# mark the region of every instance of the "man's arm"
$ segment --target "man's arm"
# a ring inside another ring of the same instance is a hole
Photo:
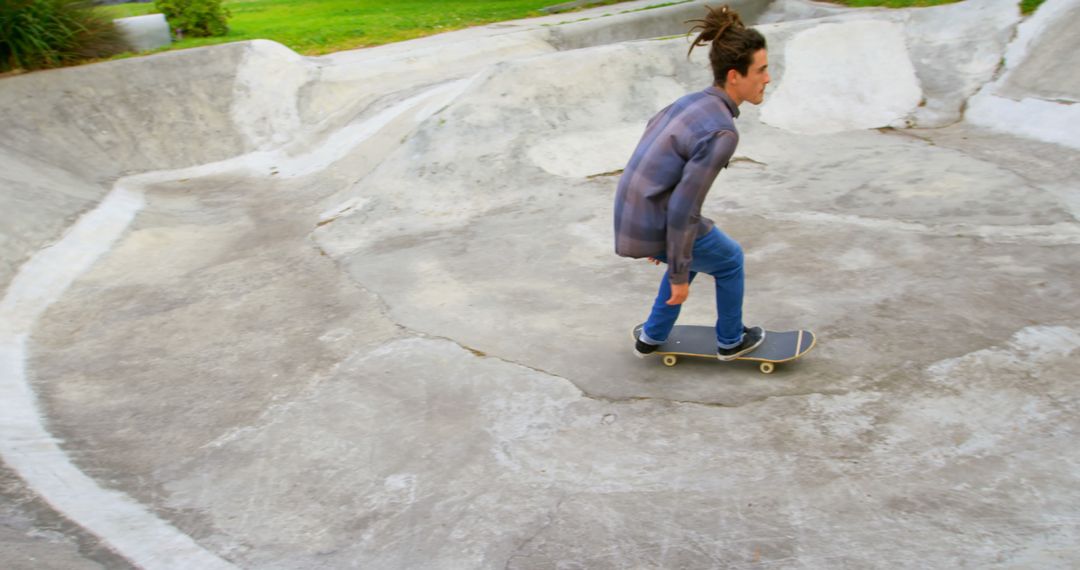
[[[684,168],[682,177],[674,189],[668,203],[667,220],[667,258],[669,265],[669,279],[672,286],[672,297],[667,304],[681,304],[688,295],[690,265],[692,261],[693,243],[697,237],[696,230],[701,218],[701,208],[706,196],[720,170],[729,162],[734,153],[738,140],[737,134],[730,131],[720,131],[701,138],[693,149],[691,157]]]

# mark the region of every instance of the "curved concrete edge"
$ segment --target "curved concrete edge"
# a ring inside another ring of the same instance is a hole
[[[115,179],[132,173],[175,169],[283,147],[298,156],[332,136],[388,93],[418,92],[440,82],[468,77],[497,62],[558,51],[549,41],[556,33],[580,38],[606,27],[617,36],[599,35],[592,42],[632,39],[684,29],[681,17],[664,14],[701,10],[701,2],[654,8],[651,0],[619,4],[617,13],[609,6],[574,14],[592,19],[560,24],[565,15],[531,19],[457,31],[408,42],[314,58],[301,56],[277,42],[259,40],[173,52],[4,79],[0,102],[9,112],[0,117],[0,131],[19,134],[20,149],[0,148],[0,187],[11,187],[12,193],[0,195],[0,212],[47,211],[56,223],[28,225],[0,214],[15,229],[15,239],[0,245],[0,286],[9,282],[18,267],[35,251],[59,239],[66,225],[102,199]],[[62,108],[69,120],[55,121],[41,112]],[[147,105],[141,97],[155,93],[162,97],[158,105]],[[81,85],[78,90],[49,88],[59,82]],[[746,0],[747,6],[768,6],[768,0]],[[198,67],[202,74],[191,77],[183,69]],[[75,197],[73,179],[84,189]]]
[[[842,6],[804,0],[774,0],[756,22],[760,24],[769,24],[800,20],[809,20],[851,13],[853,9]],[[864,8],[860,11],[873,11],[873,9]]]
[[[103,253],[95,249],[84,251],[73,258],[64,257],[70,243],[66,236],[53,247],[43,250],[19,270],[39,277],[27,282],[36,284],[31,288],[13,281],[0,305],[0,323],[11,323],[13,328],[0,331],[0,375],[4,406],[12,402],[12,413],[5,407],[0,429],[4,430],[2,451],[4,460],[12,464],[45,458],[44,466],[26,466],[19,474],[32,473],[35,490],[52,489],[55,493],[41,493],[59,509],[100,536],[118,529],[145,528],[146,534],[133,534],[134,540],[105,540],[113,547],[140,565],[213,568],[217,563],[227,564],[199,547],[186,536],[173,536],[176,530],[124,495],[102,488],[75,468],[43,426],[35,398],[26,377],[25,358],[27,335],[37,317],[84,269]],[[134,186],[118,185],[95,210],[84,216],[66,235],[81,235],[74,245],[109,248],[131,220],[124,221],[127,211],[133,217],[141,207],[141,198]],[[356,125],[355,130],[330,139],[317,159],[307,155],[285,161],[286,175],[302,176],[343,157],[353,136],[372,131],[373,125]],[[295,100],[282,103],[276,112],[244,118],[253,128],[245,134],[254,146],[272,146],[278,143],[273,138],[276,128],[288,129],[298,124],[295,116],[288,114]],[[401,111],[423,107],[419,115],[435,112],[442,104],[433,94],[431,98],[410,99],[412,104]],[[283,157],[255,153],[244,158],[260,168],[276,165]],[[114,516],[103,519],[93,511],[99,507],[98,500],[118,501]],[[439,96],[453,97],[454,93],[468,88],[468,82],[444,86]],[[269,51],[256,47],[256,60],[265,57],[272,64],[276,60]],[[72,272],[61,275],[50,272],[61,266]],[[39,287],[44,281],[55,287],[52,293]],[[291,84],[303,85],[299,72]],[[261,120],[282,122],[260,127]],[[161,541],[170,546],[162,553],[160,543],[151,541]],[[154,544],[154,552],[147,552],[146,544]],[[382,119],[392,120],[392,112]],[[87,518],[75,518],[84,512]]]
[[[720,3],[697,0],[666,5],[626,6],[620,5],[608,6],[612,14],[570,22],[548,27],[547,41],[561,51],[578,49],[619,42],[666,36],[687,31],[690,26],[686,21],[703,18],[707,5],[715,6]],[[728,0],[726,4],[739,13],[744,22],[751,24],[757,21],[772,4],[772,0]]]
[[[1080,105],[1065,105],[1034,98],[1025,98],[1019,101],[987,94],[982,92],[969,102],[965,119],[972,124],[992,129],[996,131],[1041,141],[1060,144],[1080,151],[1080,131],[1075,127],[1080,124]]]
[[[1032,94],[1039,89],[1039,84],[1032,84],[1029,89],[1011,84],[1011,80],[1036,54],[1030,53],[1033,46],[1056,26],[1072,31],[1080,21],[1080,0],[1047,0],[1033,15],[1019,25],[1015,39],[1010,43],[1004,57],[1005,67],[998,79],[985,85],[969,102],[965,115],[966,122],[1001,132],[1080,149],[1080,131],[1076,127],[1080,122],[1080,106],[1073,101],[1050,101]],[[1073,61],[1055,63],[1057,71],[1067,73],[1076,68]],[[1053,74],[1048,74],[1044,81],[1053,81]]]
[[[316,77],[316,67],[306,59],[282,44],[266,40],[246,41],[246,48],[235,75],[230,108],[230,116],[235,126],[244,136],[250,148],[262,150],[285,145],[296,137],[304,128],[299,106],[301,90]]]
[[[1006,69],[1009,73],[1025,62],[1034,43],[1041,35],[1049,30],[1052,25],[1080,6],[1080,2],[1076,0],[1046,0],[1032,15],[1019,26],[1015,38],[1010,44],[1005,55],[1005,63]]]
[[[901,126],[919,128],[938,128],[961,122],[966,102],[994,77],[999,67],[1001,56],[1015,32],[1021,17],[1015,0],[982,0],[978,2],[964,2],[903,11],[907,21],[906,28],[908,50],[924,94],[924,101],[910,112]]]
[[[766,23],[757,27],[770,41],[770,68],[776,78],[761,110],[764,122],[799,132],[832,132],[883,127],[906,128],[938,128],[961,121],[965,102],[993,77],[1020,15],[1013,0],[989,0],[910,9],[859,9],[824,7],[806,0],[778,0],[762,18]],[[823,50],[824,57],[803,57],[809,49]],[[807,105],[807,93],[824,94]],[[810,16],[810,20],[786,20],[799,15]],[[874,24],[883,32],[878,34],[869,30]]]
[[[9,284],[18,270],[35,252],[56,242],[73,221],[100,203],[118,178],[141,172],[161,172],[242,158],[249,161],[260,153],[279,151],[284,162],[305,160],[305,169],[319,168],[339,158],[357,129],[353,119],[368,106],[378,107],[373,96],[363,94],[378,90],[356,85],[313,118],[304,112],[312,84],[318,80],[318,66],[276,42],[258,40],[33,74],[5,79],[0,87],[0,104],[12,112],[0,115],[0,130],[20,143],[18,148],[0,147],[0,221],[8,231],[0,246],[0,288]],[[33,222],[20,212],[29,211],[48,214]],[[202,75],[190,76],[182,69],[197,66]],[[157,104],[148,104],[147,94],[161,94]],[[440,83],[429,79],[415,89]],[[294,167],[278,164],[282,172]],[[79,85],[78,90],[56,86]],[[53,117],[59,111],[66,120]]]
[[[163,521],[125,494],[103,488],[74,465],[47,429],[25,369],[27,341],[36,319],[68,288],[75,278],[106,253],[124,232],[144,203],[140,192],[118,187],[93,210],[82,217],[57,244],[40,252],[22,267],[0,303],[0,415],[0,456],[34,491],[59,512],[98,537],[117,553],[138,566],[167,569],[203,568],[214,569],[233,568],[230,564],[198,546],[190,537]]]
[[[471,81],[463,80],[437,86],[397,104],[356,125],[348,125],[308,154],[289,156],[282,152],[255,152],[231,159],[180,170],[150,172],[121,179],[96,207],[79,218],[56,244],[41,250],[22,265],[0,301],[0,445],[0,456],[35,492],[60,513],[99,538],[117,554],[139,567],[162,569],[226,569],[234,566],[196,544],[192,539],[125,494],[104,488],[79,469],[49,432],[26,372],[27,342],[38,318],[65,292],[76,279],[112,249],[145,204],[144,188],[161,182],[237,171],[264,174],[273,169],[283,178],[306,176],[324,169],[401,116],[411,115],[417,123],[431,116],[468,88]]]
[[[21,75],[0,80],[0,132],[5,133],[0,148],[0,222],[14,234],[13,239],[0,241],[0,288],[8,284],[21,264],[37,251],[59,240],[67,227],[101,201],[118,178],[137,172],[176,168],[215,161],[247,151],[248,144],[231,122],[229,105],[238,66],[248,48],[244,45],[230,45],[173,52]],[[33,224],[25,212],[35,212]]]
[[[686,20],[702,16],[706,2],[699,0],[658,7],[652,0],[644,0],[565,14],[500,23],[454,31],[400,43],[309,58],[316,68],[316,80],[307,86],[300,102],[301,114],[308,122],[317,121],[350,104],[355,98],[355,87],[375,81],[401,89],[414,88],[421,84],[474,74],[486,67],[507,60],[606,45],[613,43],[682,34],[687,31]],[[742,12],[747,21],[753,21],[771,4],[772,0],[736,0],[730,3]]]
[[[903,25],[885,20],[862,19],[833,23],[824,23],[799,32],[784,42],[785,72],[778,86],[762,106],[760,117],[765,124],[802,134],[821,134],[889,126],[900,121],[921,102],[923,93],[905,46]]]

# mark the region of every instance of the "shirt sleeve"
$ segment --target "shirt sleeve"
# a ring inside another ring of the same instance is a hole
[[[692,258],[693,244],[697,237],[696,232],[701,219],[701,209],[706,196],[720,170],[727,165],[734,153],[738,140],[737,134],[730,131],[719,131],[710,134],[699,140],[692,150],[691,157],[684,167],[681,179],[674,189],[668,203],[667,220],[666,253],[669,266],[669,279],[672,284],[683,284],[688,282]]]

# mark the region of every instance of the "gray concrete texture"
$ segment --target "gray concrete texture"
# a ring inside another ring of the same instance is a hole
[[[0,79],[0,287],[0,453],[0,566],[46,568],[1075,568],[1080,562],[1076,371],[1080,361],[1080,165],[1076,148],[975,125],[963,119],[968,99],[1004,77],[1001,63],[1022,21],[1014,1],[988,0],[904,11],[852,10],[802,1],[736,3],[769,39],[774,81],[761,108],[743,105],[737,156],[717,180],[704,210],[747,251],[747,320],[771,328],[810,328],[821,340],[812,354],[767,376],[751,365],[685,361],[674,368],[632,357],[631,328],[644,318],[663,269],[612,254],[611,213],[615,183],[649,117],[675,98],[711,82],[704,50],[686,58],[685,20],[703,13],[699,2],[632,12],[645,1],[474,29],[378,48],[307,59],[262,40]],[[1044,5],[1072,19],[1034,34],[1031,66],[1052,70],[1078,19],[1075,0],[1050,0]],[[1051,73],[1022,75],[1010,67],[1009,87],[1069,113],[1070,79]],[[707,325],[714,317],[709,283],[695,284],[681,322]]]

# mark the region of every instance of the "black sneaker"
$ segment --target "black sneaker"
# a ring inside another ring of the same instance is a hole
[[[733,360],[752,351],[760,346],[763,342],[765,338],[765,330],[761,327],[744,327],[744,335],[743,340],[738,346],[726,349],[720,348],[717,352],[718,360],[727,361]]]
[[[635,355],[640,358],[643,358],[648,355],[657,350],[660,346],[647,343],[640,339],[640,334],[644,327],[640,325],[634,329],[635,349]]]

